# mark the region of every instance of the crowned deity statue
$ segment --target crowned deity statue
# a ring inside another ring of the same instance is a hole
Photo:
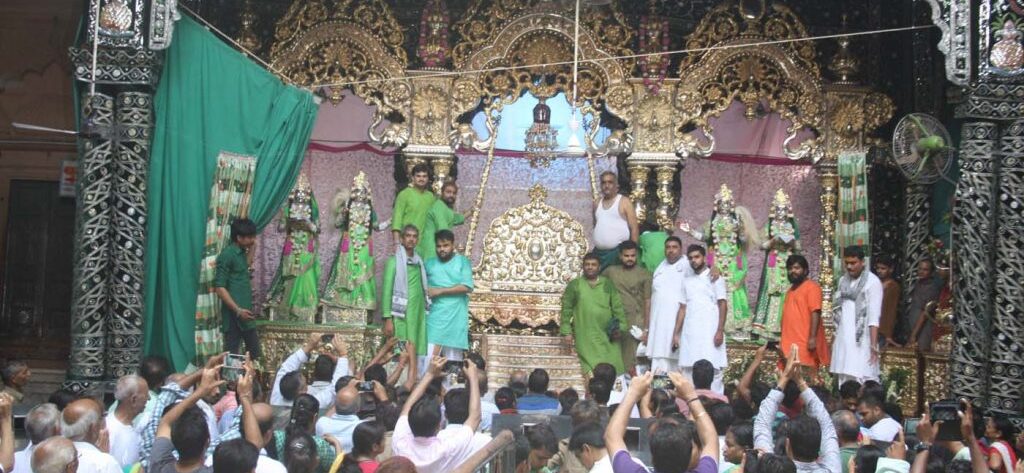
[[[343,232],[329,278],[324,288],[322,301],[326,306],[352,309],[375,310],[377,305],[372,236],[372,232],[388,226],[389,222],[378,223],[373,206],[370,187],[364,172],[360,171],[354,178],[351,190],[341,189],[334,199],[335,225]]]
[[[743,341],[749,339],[750,333],[751,312],[747,295],[745,280],[748,269],[746,254],[749,248],[761,245],[755,224],[749,210],[744,207],[735,205],[732,192],[724,183],[715,197],[715,203],[710,220],[702,226],[700,230],[693,230],[687,222],[680,223],[679,229],[707,245],[707,265],[717,269],[726,282],[728,308],[724,333],[732,340]]]
[[[268,298],[263,307],[273,309],[274,320],[295,321],[313,323],[317,313],[319,304],[318,287],[320,271],[320,264],[318,254],[319,210],[307,176],[303,173],[299,177],[284,207],[279,229],[287,233],[280,263],[268,293]]]
[[[760,283],[756,309],[751,328],[752,334],[762,340],[779,341],[781,334],[781,323],[783,306],[787,292],[791,285],[786,266],[786,262],[790,255],[800,253],[799,231],[789,196],[780,188],[776,193],[769,210],[769,221],[764,227],[761,234],[761,247],[765,252],[765,256]]]

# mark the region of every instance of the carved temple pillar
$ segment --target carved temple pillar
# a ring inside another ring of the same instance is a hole
[[[672,228],[678,208],[678,203],[676,199],[676,195],[673,191],[672,186],[673,180],[680,168],[679,164],[663,164],[655,167],[657,188],[658,205],[655,211],[655,217],[658,225],[664,229]]]
[[[97,93],[84,97],[82,109],[83,129],[93,133],[91,137],[82,139],[76,207],[76,228],[71,316],[71,349],[69,378],[86,383],[103,379],[105,371],[106,325],[105,321],[108,310],[108,284],[111,265],[110,252],[111,240],[109,236],[111,219],[110,204],[112,146],[111,133],[114,123],[114,97],[105,94]]]
[[[432,188],[435,194],[440,194],[444,183],[450,179],[455,160],[454,155],[447,155],[445,156],[439,156],[432,158],[430,163],[433,171],[433,179]]]
[[[916,184],[912,184],[907,187],[905,198],[903,229],[903,263],[902,268],[903,294],[908,295],[912,292],[917,282],[917,266],[924,259],[930,257],[927,248],[931,237],[930,220],[931,204],[931,186]]]
[[[1000,142],[999,165],[996,230],[995,235],[995,304],[990,332],[991,348],[989,362],[989,410],[1009,415],[1018,415],[1024,412],[1024,399],[1021,380],[1024,369],[1024,283],[1024,188],[1024,120],[1018,120],[1003,128]]]
[[[71,362],[65,387],[79,393],[93,388],[95,382],[111,380],[136,371],[142,354],[143,291],[147,206],[147,182],[152,114],[152,91],[160,77],[161,55],[145,47],[147,39],[142,19],[149,3],[142,0],[90,0],[86,13],[88,29],[83,36],[88,40],[70,50],[75,78],[84,90],[82,130],[91,134],[84,140],[79,160],[80,174],[77,192],[75,254],[71,316]],[[167,24],[174,21],[160,0],[153,2],[150,44],[154,47],[166,46],[171,39]],[[94,94],[89,89],[103,83],[102,90]],[[95,62],[93,38],[97,39]],[[104,17],[111,21],[95,21]],[[92,31],[98,23],[99,31]]]
[[[837,251],[835,247],[835,226],[838,219],[837,211],[839,178],[838,173],[837,162],[830,159],[823,159],[815,165],[821,189],[819,197],[822,209],[821,220],[821,226],[819,272],[818,280],[822,290],[822,318],[829,335],[834,328],[832,317],[832,307],[833,295],[837,282],[834,267],[837,255]]]
[[[984,405],[989,393],[988,361],[990,344],[989,339],[993,302],[993,276],[994,261],[992,249],[995,245],[996,194],[998,190],[996,180],[998,127],[994,122],[974,121],[963,124],[960,151],[961,174],[956,187],[956,203],[953,213],[953,267],[955,336],[951,356],[950,376],[953,394],[956,398],[965,397]]]
[[[631,187],[630,198],[634,206],[638,222],[644,222],[647,217],[647,207],[646,203],[647,191],[647,183],[649,179],[650,172],[650,168],[641,164],[632,164],[627,167]]]

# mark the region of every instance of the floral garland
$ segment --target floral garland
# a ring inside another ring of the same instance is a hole
[[[420,23],[419,42],[417,52],[418,57],[423,60],[425,67],[443,67],[447,61],[449,48],[449,30],[450,20],[448,12],[442,0],[431,0],[425,7],[422,14]]]
[[[669,46],[669,22],[665,20],[660,20],[652,16],[643,16],[640,23],[639,42],[639,48],[642,53],[649,54],[668,51]],[[664,55],[641,56],[638,62],[645,87],[653,94],[657,94],[667,75],[669,63],[668,57]]]

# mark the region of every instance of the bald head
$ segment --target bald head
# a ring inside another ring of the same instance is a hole
[[[31,471],[35,473],[65,473],[68,466],[77,460],[77,451],[71,440],[61,437],[51,437],[36,446],[31,457]]]
[[[361,398],[357,389],[351,384],[348,385],[337,392],[335,402],[335,410],[338,415],[355,415],[361,409]]]
[[[86,398],[73,401],[64,408],[61,418],[61,433],[63,437],[75,441],[94,443],[97,438],[103,422],[102,408],[99,403],[90,398]]]
[[[832,414],[832,421],[838,436],[840,444],[853,443],[858,442],[858,438],[860,431],[860,424],[854,413],[848,410],[839,410]]]

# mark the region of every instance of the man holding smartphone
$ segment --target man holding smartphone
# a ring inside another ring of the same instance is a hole
[[[255,316],[252,311],[252,291],[248,253],[254,244],[258,230],[253,221],[244,218],[235,220],[231,225],[231,242],[216,258],[216,271],[213,283],[217,296],[222,300],[222,331],[224,335],[225,349],[231,353],[238,353],[241,342],[245,341],[246,349],[253,360],[259,359],[261,352],[257,331],[254,324]]]

